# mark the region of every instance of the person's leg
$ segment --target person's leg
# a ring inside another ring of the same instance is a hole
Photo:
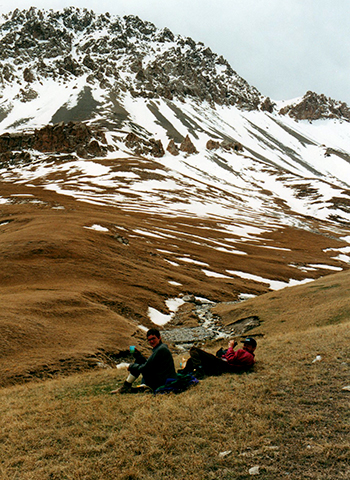
[[[195,367],[194,366],[192,358],[190,357],[186,362],[186,364],[184,368],[180,370],[179,371],[179,372],[187,374],[188,373],[192,373]]]
[[[124,381],[127,383],[131,385],[132,385],[132,384],[137,378],[137,376],[135,376],[130,373],[129,374],[126,380]]]
[[[133,375],[130,371],[129,374],[127,378],[124,382],[122,386],[119,388],[110,392],[110,394],[123,393],[130,393],[132,389],[132,385],[135,380],[137,379],[138,375]]]
[[[197,369],[201,367],[205,375],[219,375],[227,371],[228,371],[227,362],[223,361],[222,359],[215,356],[196,347],[191,347],[190,353],[194,368]]]

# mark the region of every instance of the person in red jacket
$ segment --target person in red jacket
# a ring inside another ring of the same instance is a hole
[[[232,372],[238,373],[247,370],[253,366],[255,362],[255,357],[254,352],[257,345],[255,338],[248,337],[243,340],[243,348],[239,349],[235,351],[234,349],[237,344],[233,339],[229,342],[227,350],[220,349],[215,356],[196,347],[192,347],[190,351],[190,357],[187,362],[185,368],[181,371],[184,373],[194,372],[195,376],[208,375],[219,375],[223,373]]]

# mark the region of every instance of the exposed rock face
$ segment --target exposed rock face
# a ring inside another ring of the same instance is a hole
[[[329,118],[336,118],[350,121],[350,109],[346,103],[337,101],[327,97],[324,95],[320,95],[314,92],[308,91],[302,99],[297,103],[287,106],[280,110],[280,114],[289,116],[297,120],[308,120],[310,121]]]
[[[180,150],[189,154],[193,154],[198,153],[198,152],[192,142],[188,135],[187,135],[183,141],[180,146]]]
[[[80,156],[85,158],[89,157],[104,156],[107,152],[105,135],[102,131],[92,129],[84,123],[77,123],[71,122],[67,124],[62,123],[53,125],[48,125],[39,130],[35,130],[34,133],[6,133],[0,136],[0,161],[7,161],[17,159],[30,159],[30,154],[27,150],[36,150],[40,152],[51,153],[76,153]]]
[[[173,139],[169,142],[169,143],[167,147],[167,151],[169,151],[172,155],[176,156],[179,155],[179,150]]]
[[[2,47],[0,54],[0,83],[24,81],[31,84],[36,78],[41,80],[51,78],[57,81],[64,81],[86,75],[91,84],[96,83],[104,88],[116,91],[130,91],[135,97],[140,96],[147,98],[183,99],[190,97],[213,104],[237,105],[240,109],[257,109],[263,98],[256,88],[251,86],[235,72],[224,58],[215,54],[203,44],[194,42],[191,38],[176,36],[167,28],[159,30],[151,22],[144,22],[136,16],[112,17],[108,14],[96,15],[91,11],[70,7],[58,12],[39,10],[33,7],[28,10],[16,10],[4,16],[0,26],[0,38]]]
[[[165,153],[162,144],[160,140],[150,139],[151,140],[146,140],[139,137],[133,133],[129,133],[126,137],[124,141],[127,148],[131,149],[136,155],[151,155],[157,158],[163,157]]]
[[[70,153],[77,150],[77,148],[86,149],[86,152],[90,150],[95,153],[102,154],[102,150],[97,141],[92,139],[97,135],[99,139],[106,143],[103,133],[99,132],[93,132],[85,123],[75,123],[71,122],[68,124],[61,123],[53,126],[48,125],[34,134],[33,148],[43,152],[55,152]]]

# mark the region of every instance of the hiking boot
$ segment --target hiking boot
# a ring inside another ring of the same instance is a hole
[[[117,394],[132,393],[132,384],[128,382],[125,381],[123,385],[119,388],[110,392],[110,394]]]
[[[148,386],[143,384],[132,388],[130,393],[153,393],[153,390]]]
[[[204,371],[203,367],[199,366],[194,370],[192,374],[198,379],[202,379],[206,377],[205,371]]]

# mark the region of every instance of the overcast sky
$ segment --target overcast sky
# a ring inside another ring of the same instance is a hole
[[[224,56],[236,72],[266,95],[275,100],[289,99],[304,95],[307,90],[312,90],[330,97],[350,103],[350,0],[101,0],[97,1],[87,0],[15,0],[11,3],[0,0],[0,12],[7,12],[16,8],[28,8],[32,6],[57,10],[72,5],[93,10],[97,13],[109,12],[114,15],[138,15],[141,19],[150,21],[160,28],[167,26],[173,33],[191,37],[196,41],[201,41],[211,48],[214,52]]]

